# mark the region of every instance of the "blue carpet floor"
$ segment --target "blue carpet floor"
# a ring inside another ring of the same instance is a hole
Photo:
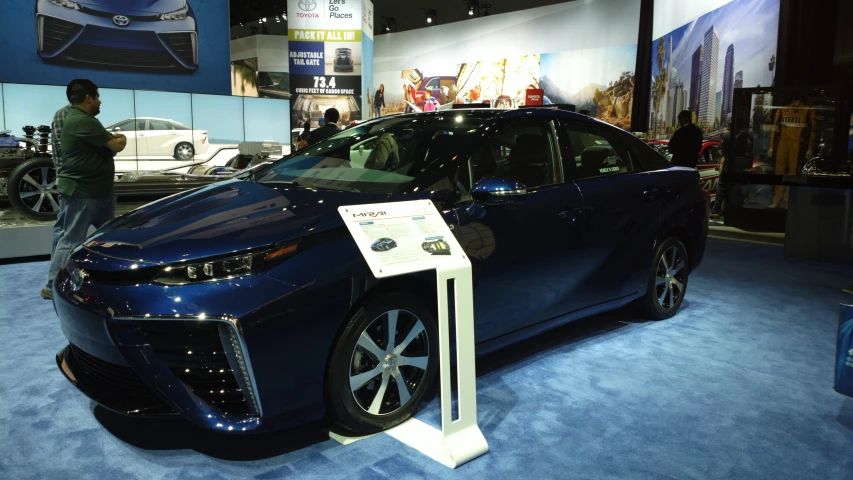
[[[406,479],[447,478],[500,480],[522,478],[649,479],[853,479],[853,401],[832,390],[838,305],[853,299],[839,290],[853,281],[853,269],[785,259],[779,247],[711,239],[704,265],[691,278],[686,305],[678,317],[662,322],[644,322],[622,311],[578,322],[484,358],[478,364],[479,422],[492,450],[488,455],[452,471],[382,434],[345,447],[329,439],[323,424],[259,437],[212,436],[181,421],[141,421],[116,415],[94,406],[58,372],[53,356],[65,343],[50,303],[37,297],[48,264],[36,263],[0,266],[0,478],[148,479],[315,478]],[[418,416],[429,424],[438,423],[439,404],[433,399]]]

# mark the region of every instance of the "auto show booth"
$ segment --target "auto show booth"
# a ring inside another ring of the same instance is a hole
[[[12,478],[70,477],[189,478],[851,478],[853,455],[853,250],[853,54],[849,3],[841,0],[539,0],[531,8],[455,0],[422,6],[384,0],[198,1],[11,0],[0,22],[0,326],[1,469]],[[73,79],[89,79],[97,85],[101,108],[93,114],[108,133],[127,139],[126,148],[113,155],[116,219],[88,232],[44,287],[49,263],[66,226],[69,197],[58,193],[63,158],[54,156]],[[697,127],[695,168],[672,167],[676,131]],[[424,23],[404,30],[403,14]],[[443,21],[450,8],[460,11],[460,21]]]

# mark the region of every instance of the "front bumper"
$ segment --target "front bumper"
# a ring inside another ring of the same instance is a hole
[[[182,20],[168,21],[157,20],[156,15],[144,16],[131,16],[130,25],[122,27],[115,25],[110,14],[92,11],[84,12],[57,6],[46,0],[39,0],[35,18],[38,55],[45,59],[60,59],[68,62],[111,67],[127,67],[162,70],[167,69],[194,70],[198,68],[198,38],[196,21],[192,15]]]
[[[212,430],[246,432],[259,428],[262,413],[242,331],[236,318],[225,316],[156,315],[122,316],[104,301],[104,296],[88,285],[78,291],[72,291],[67,270],[63,268],[54,283],[54,304],[62,330],[71,344],[57,354],[57,363],[61,371],[78,389],[100,405],[117,412],[130,415],[181,415],[199,426]]]

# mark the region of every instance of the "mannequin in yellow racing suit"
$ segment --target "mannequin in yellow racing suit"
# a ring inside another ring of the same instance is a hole
[[[794,176],[797,172],[799,155],[808,130],[809,140],[806,152],[806,158],[811,158],[818,139],[818,131],[815,111],[799,100],[795,100],[789,105],[776,111],[774,122],[774,128],[771,134],[768,156],[772,158],[774,151],[776,155],[775,172],[778,175]],[[774,189],[774,197],[770,208],[778,207],[784,195],[784,202],[787,207],[788,200],[788,187],[778,184]],[[778,135],[778,146],[775,142]]]

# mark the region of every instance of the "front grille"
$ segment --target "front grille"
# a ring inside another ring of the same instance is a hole
[[[103,271],[90,269],[85,265],[80,265],[75,262],[76,267],[85,270],[91,282],[96,283],[125,284],[147,283],[151,281],[163,267],[157,266],[137,269],[114,271]]]
[[[71,38],[79,33],[82,28],[80,25],[53,17],[44,16],[40,18],[41,33],[43,41],[43,51],[49,53],[53,53],[66,44]]]
[[[168,33],[160,35],[165,39],[167,44],[179,58],[183,62],[188,65],[193,65],[197,64],[196,53],[196,41],[195,34],[187,32],[185,33]]]
[[[79,45],[75,44],[65,52],[65,56],[73,60],[94,64],[128,66],[159,69],[172,68],[176,66],[174,59],[169,53],[163,50],[136,50],[90,45]]]
[[[149,343],[161,361],[168,365],[170,369],[194,394],[226,415],[249,415],[253,413],[253,405],[247,402],[230,366],[220,339],[217,322],[193,320],[195,321],[148,321],[140,323],[140,327],[145,334]]]
[[[162,414],[173,413],[172,409],[153,393],[131,368],[114,364],[100,359],[89,354],[71,343],[66,360],[83,388],[98,402],[109,408],[131,414]]]
[[[84,6],[85,5],[80,5],[80,11],[89,15],[105,18],[112,18],[117,15],[123,15],[128,18],[132,22],[148,22],[159,21],[159,16],[155,14],[149,15],[132,15],[120,14],[105,12]]]

